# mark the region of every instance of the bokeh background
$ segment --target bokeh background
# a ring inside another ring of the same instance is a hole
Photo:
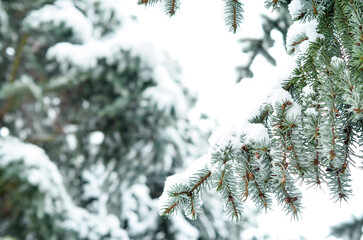
[[[161,218],[158,213],[158,198],[161,194],[166,177],[183,170],[208,150],[208,137],[217,126],[240,123],[253,116],[267,97],[287,77],[294,61],[286,52],[284,40],[290,22],[286,9],[272,12],[264,8],[263,1],[245,1],[244,22],[237,34],[230,33],[224,21],[224,2],[215,0],[183,1],[178,13],[170,19],[161,5],[146,8],[135,1],[123,0],[0,0],[0,237],[7,239],[340,239],[330,234],[334,225],[338,231],[351,231],[354,235],[347,239],[360,239],[363,225],[361,170],[352,168],[354,194],[348,203],[334,203],[325,189],[308,189],[302,184],[305,208],[299,222],[285,215],[278,206],[268,213],[258,212],[250,202],[246,204],[244,221],[232,224],[224,215],[222,203],[213,191],[205,194],[203,213],[197,221],[191,221],[181,214],[172,219]],[[344,228],[343,223],[352,223]]]

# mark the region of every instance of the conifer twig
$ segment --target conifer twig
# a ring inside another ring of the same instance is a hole
[[[240,1],[241,0],[226,0],[226,9],[225,7],[226,21],[227,25],[230,25],[230,31],[236,32],[242,20],[242,11],[243,13],[242,5]]]
[[[169,213],[173,211],[173,210],[179,203],[179,201],[175,203],[170,207],[165,210],[163,215],[169,214]]]
[[[237,220],[238,218],[238,214],[236,205],[234,197],[233,197],[231,192],[227,184],[226,188],[227,186],[228,194],[228,201],[232,203],[234,215],[236,218]]]
[[[169,12],[169,13],[172,17],[175,13],[175,6],[176,0],[172,0],[172,6],[170,11]]]
[[[316,16],[318,13],[316,7],[315,1],[313,0],[312,0],[313,8],[313,12]]]
[[[310,38],[306,37],[298,41],[291,44],[293,46],[295,46],[309,39]]]

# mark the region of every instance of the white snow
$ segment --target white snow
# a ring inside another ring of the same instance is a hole
[[[305,110],[305,114],[310,115],[317,116],[318,113],[315,108],[308,108]]]
[[[88,69],[95,68],[97,63],[97,58],[103,56],[109,52],[107,48],[99,42],[94,41],[90,41],[85,44],[81,45],[72,44],[68,42],[64,42],[58,43],[52,47],[48,49],[47,54],[47,59],[54,59],[63,64],[62,67],[67,68],[69,64],[79,67],[80,69],[84,71]]]
[[[247,124],[246,135],[246,142],[249,143],[252,141],[254,141],[258,142],[265,141],[267,144],[269,141],[268,130],[262,125],[264,124],[249,124],[248,126]]]
[[[199,232],[197,228],[193,227],[182,215],[176,215],[171,221],[173,222],[172,226],[176,232],[176,239],[181,240],[197,240],[199,236]]]
[[[268,99],[267,102],[272,105],[275,111],[277,111],[276,107],[281,107],[281,104],[285,103],[289,101],[291,103],[289,106],[285,106],[287,107],[286,116],[289,118],[293,119],[301,115],[301,106],[294,101],[291,96],[290,93],[285,90],[281,88],[279,89],[275,89],[272,94]]]
[[[292,0],[288,7],[290,14],[292,18],[293,19],[294,19],[300,15],[301,13],[302,7],[301,0]]]
[[[148,88],[143,94],[145,98],[150,100],[159,110],[164,111],[169,114],[174,110],[178,118],[187,118],[187,103],[184,97],[183,89],[175,82],[175,77],[170,74],[166,67],[168,60],[164,51],[154,42],[148,39],[141,25],[134,23],[129,23],[129,28],[115,28],[115,34],[97,40],[91,36],[85,37],[82,44],[74,44],[67,42],[58,43],[48,49],[47,58],[59,62],[64,70],[67,70],[70,65],[78,67],[81,71],[85,71],[96,68],[99,59],[106,59],[106,63],[117,63],[121,72],[126,65],[126,61],[120,53],[121,49],[125,50],[129,50],[132,57],[139,57],[142,62],[142,68],[148,67],[152,70],[150,76],[145,71],[144,76],[145,80],[150,77],[156,82],[156,86]],[[41,17],[34,16],[34,20],[39,18],[39,22],[43,20]]]
[[[131,187],[124,193],[122,197],[123,204],[122,213],[122,219],[128,221],[130,235],[135,239],[139,236],[146,234],[150,231],[156,230],[158,226],[158,217],[159,217],[154,201],[150,197],[149,190],[146,185],[137,184]]]
[[[288,48],[297,40],[297,36],[300,39],[304,39],[304,36],[308,38],[295,46],[295,50],[296,56],[298,56],[305,53],[308,47],[310,42],[314,42],[318,38],[323,38],[323,35],[319,34],[317,31],[317,20],[314,19],[309,22],[308,21],[303,23],[295,21],[290,27],[287,34],[287,41],[286,43]]]
[[[281,88],[273,91],[272,95],[268,98],[267,102],[271,104],[274,108],[277,104],[282,104],[286,102],[287,101],[293,102],[293,100],[290,93],[285,90]]]
[[[196,160],[186,169],[184,174],[191,176],[199,171],[203,169],[210,169],[211,156],[210,153],[208,153],[204,155]]]
[[[90,213],[84,209],[77,206],[73,203],[64,186],[62,178],[56,166],[48,157],[42,149],[34,145],[20,142],[17,138],[9,137],[0,139],[0,168],[8,169],[14,167],[18,168],[13,172],[17,174],[30,184],[38,187],[38,189],[44,196],[44,206],[39,205],[38,213],[41,214],[44,212],[51,215],[56,214],[62,214],[62,221],[58,227],[73,231],[81,238],[88,236],[100,237],[105,233],[109,233],[113,239],[128,239],[127,233],[119,227],[121,223],[115,224],[115,218],[110,215],[101,217]]]
[[[99,145],[103,142],[104,138],[104,136],[103,132],[99,131],[93,131],[92,133],[91,131],[89,138],[90,144],[95,145]]]
[[[302,90],[302,92],[303,96],[308,97],[310,96],[308,95],[313,95],[315,93],[312,86],[310,85],[306,85]]]
[[[5,51],[6,51],[6,54],[10,56],[14,56],[15,52],[15,49],[11,47],[7,47]]]
[[[171,176],[170,176],[166,179],[164,187],[164,191],[162,195],[159,199],[159,202],[163,203],[165,199],[166,201],[168,191],[170,191],[172,186],[179,185],[187,185],[191,177],[195,174],[200,170],[205,169],[209,169],[210,165],[210,161],[211,157],[210,154],[205,154],[205,155],[199,158],[190,165],[184,172],[175,174]]]
[[[6,127],[1,127],[0,130],[0,137],[5,137],[9,136],[9,132],[10,132],[8,128]]]
[[[199,158],[190,165],[184,172],[175,174],[167,178],[164,185],[164,190],[162,194],[159,198],[159,211],[161,211],[164,209],[162,207],[169,203],[169,204],[173,201],[169,194],[171,192],[172,188],[178,185],[188,185],[189,182],[192,176],[200,171],[200,170],[205,169],[209,169],[212,167],[210,163],[211,158],[210,154],[205,154],[205,155]],[[198,195],[199,200],[195,202],[201,203],[200,195]],[[199,204],[194,207],[200,207]],[[188,215],[187,216],[191,218],[193,217],[189,215]],[[163,214],[163,211],[159,213]]]
[[[83,199],[96,198],[102,198],[104,194],[103,190],[103,185],[105,181],[108,177],[108,173],[106,170],[104,165],[99,163],[90,167],[88,170],[83,171],[82,176],[82,177],[85,182],[84,186],[83,187],[83,192],[82,197]]]
[[[157,83],[157,86],[148,88],[144,93],[145,98],[151,98],[155,103],[160,110],[164,110],[167,114],[171,114],[172,107],[176,112],[177,117],[182,118],[186,118],[187,114],[187,103],[182,90],[171,78],[169,73],[168,73],[166,68],[162,66],[157,66],[153,71],[153,75],[154,79]]]
[[[332,67],[337,68],[339,68],[342,64],[344,67],[344,60],[341,58],[334,56],[331,58],[331,63]]]
[[[309,22],[307,22],[304,24],[305,32],[307,36],[308,38],[309,36],[309,41],[312,42],[316,41],[317,38],[323,38],[325,37],[321,34],[317,32],[317,29],[318,23],[316,19],[314,19]]]
[[[286,113],[287,118],[291,119],[292,120],[293,120],[300,116],[301,114],[301,110],[302,112],[301,106],[295,102],[293,103],[292,103],[291,107],[289,107]]]
[[[232,146],[234,149],[238,149],[245,144],[247,144],[253,141],[263,141],[269,142],[268,132],[266,128],[261,124],[251,124],[247,122],[242,123],[244,124],[236,125],[230,125],[226,124],[222,125],[213,132],[209,139],[210,146],[215,150],[219,149],[223,149],[228,146]],[[244,141],[242,142],[241,138],[242,134],[244,137]]]
[[[169,191],[170,192],[172,187],[177,185],[186,184],[188,183],[189,177],[187,174],[179,173],[168,177],[167,178],[164,185],[164,189],[162,194],[159,198],[159,203],[158,207],[160,215],[164,214],[163,209],[164,206],[169,204],[174,201],[172,199],[169,195]]]
[[[85,41],[92,37],[92,25],[90,21],[78,10],[70,0],[57,0],[54,4],[50,5],[50,4],[44,6],[38,10],[32,12],[28,15],[24,21],[31,27],[35,29],[40,28],[42,24],[49,22],[54,24],[55,26],[60,27],[62,23],[68,28],[72,29],[74,34],[79,37],[83,41]]]
[[[65,138],[66,138],[66,141],[68,145],[71,150],[75,150],[77,146],[78,142],[77,143],[77,139],[75,135],[76,134],[67,134]]]
[[[215,130],[213,132],[208,141],[209,141],[211,147],[213,148],[224,149],[229,146],[231,146],[238,149],[242,146],[241,139],[241,135],[244,134],[244,131],[246,124],[240,125],[228,124],[224,124],[219,127]]]

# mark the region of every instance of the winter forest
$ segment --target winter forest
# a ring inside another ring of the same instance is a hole
[[[224,0],[0,0],[0,240],[129,240],[229,240],[326,239],[363,240],[363,235],[363,153],[363,0],[266,0],[262,1]]]

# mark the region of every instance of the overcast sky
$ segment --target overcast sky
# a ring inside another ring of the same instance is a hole
[[[165,15],[161,5],[145,9],[143,13],[139,14],[140,22],[147,25],[146,31],[148,31],[150,39],[154,39],[157,44],[167,50],[171,56],[179,60],[183,68],[184,75],[183,82],[199,93],[199,100],[198,109],[218,119],[223,123],[228,122],[235,122],[249,117],[252,112],[265,100],[267,94],[279,80],[278,76],[280,73],[263,59],[259,59],[262,64],[254,66],[255,78],[244,80],[242,84],[236,85],[235,81],[237,77],[235,68],[246,60],[246,56],[241,53],[241,46],[237,40],[243,36],[259,36],[263,33],[260,24],[260,18],[254,9],[262,9],[268,13],[263,7],[263,3],[246,6],[245,23],[239,33],[235,35],[229,32],[229,28],[225,25],[223,12],[224,8],[223,1],[218,0],[203,0],[193,1],[183,1],[180,9],[174,17],[170,18]],[[280,65],[286,66],[289,60],[280,41],[277,48],[271,52],[276,56],[280,56]],[[251,92],[252,86],[259,86]],[[201,11],[201,9],[208,9],[208,11]]]

